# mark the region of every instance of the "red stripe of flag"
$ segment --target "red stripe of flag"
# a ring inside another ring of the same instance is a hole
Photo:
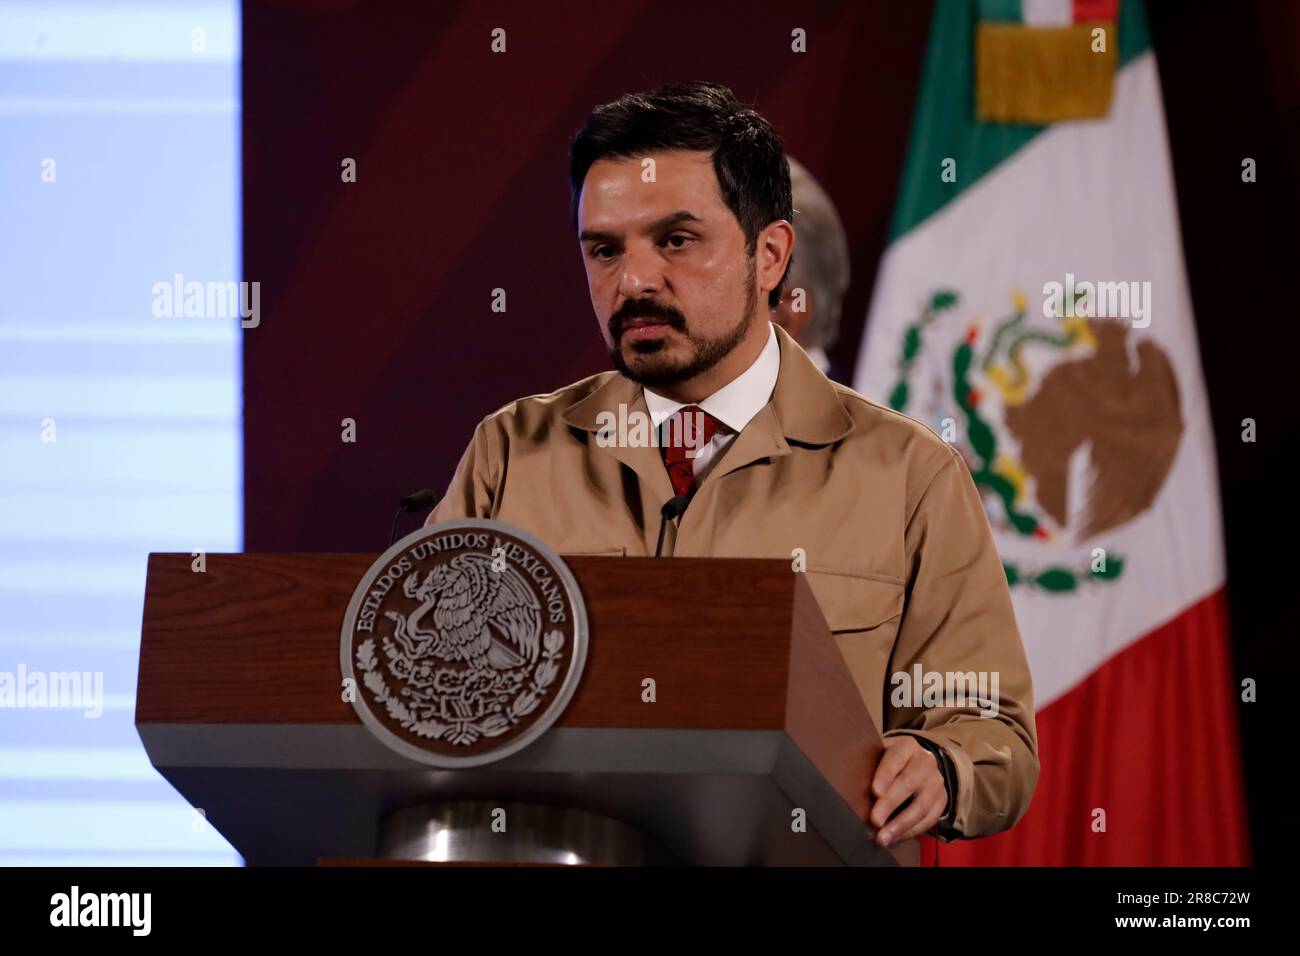
[[[1107,21],[1112,22],[1117,20],[1119,0],[1073,0],[1073,23],[1084,22]]]
[[[1041,773],[1029,811],[1012,830],[989,838],[938,845],[939,865],[1118,866],[1232,866],[1250,863],[1236,716],[1236,680],[1230,663],[1225,593],[1219,589],[1107,661],[1077,687],[1036,714]],[[1105,832],[1093,828],[1097,809],[1105,810]]]

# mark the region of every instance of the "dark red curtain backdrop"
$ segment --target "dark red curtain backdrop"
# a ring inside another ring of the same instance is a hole
[[[245,542],[249,551],[365,551],[383,546],[397,498],[419,487],[443,488],[477,420],[514,397],[546,391],[606,367],[568,217],[567,141],[594,104],[673,80],[705,78],[725,82],[772,120],[789,150],[815,174],[836,201],[848,232],[853,271],[837,365],[851,368],[888,225],[909,131],[932,5],[916,0],[869,2],[485,2],[381,3],[247,2],[243,19],[244,278],[261,282],[262,325],[244,334]],[[1147,5],[1164,86],[1189,271],[1219,444],[1230,567],[1229,597],[1238,672],[1263,678],[1295,624],[1294,589],[1265,553],[1295,539],[1293,517],[1263,485],[1295,445],[1295,178],[1300,172],[1300,4],[1262,0],[1229,4],[1157,0]],[[1280,797],[1266,743],[1271,722],[1262,703],[1241,712],[1258,862],[1273,859],[1275,843],[1259,821],[1295,829],[1295,799]],[[1241,185],[1238,170],[1245,155],[1259,160],[1259,183]],[[1239,442],[1243,417],[1259,420],[1259,444]],[[790,30],[807,30],[808,53],[790,52]],[[490,53],[490,33],[505,28],[508,53]],[[340,181],[344,158],[357,161],[357,183]],[[506,289],[508,312],[489,309],[495,288]],[[341,442],[342,420],[355,420],[357,442]]]
[[[587,3],[430,3],[395,15],[388,4],[249,4],[244,17],[245,276],[262,282],[263,324],[245,338],[246,546],[249,550],[376,548],[383,543],[396,500],[412,489],[444,486],[478,419],[515,397],[553,389],[608,366],[589,303],[581,259],[568,216],[567,143],[595,104],[672,80],[708,77],[728,84],[772,119],[790,150],[818,175],[838,202],[854,253],[854,286],[845,314],[860,322],[888,225],[928,28],[926,3],[838,4],[603,2]],[[810,54],[790,53],[790,30],[807,29]],[[490,53],[490,31],[507,29],[507,53]],[[342,158],[357,159],[357,183],[340,182]],[[341,443],[341,419],[356,419],[358,442]],[[493,288],[506,289],[507,313],[490,311]]]

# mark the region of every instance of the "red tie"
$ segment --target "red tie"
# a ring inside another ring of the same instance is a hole
[[[682,408],[664,423],[664,437],[661,448],[666,469],[676,495],[689,497],[694,482],[693,463],[699,452],[712,440],[719,422],[697,406],[691,405]]]

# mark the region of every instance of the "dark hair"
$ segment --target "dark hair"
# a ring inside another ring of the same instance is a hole
[[[736,217],[746,238],[748,255],[755,255],[758,232],[776,220],[793,220],[792,190],[788,160],[772,125],[757,112],[743,107],[727,87],[712,82],[697,81],[663,86],[650,92],[623,95],[616,101],[596,107],[572,141],[570,157],[571,219],[576,230],[579,201],[586,175],[596,161],[603,158],[638,158],[650,152],[669,150],[709,151],[723,200]],[[769,306],[776,308],[789,275],[789,264],[783,277],[769,295]]]

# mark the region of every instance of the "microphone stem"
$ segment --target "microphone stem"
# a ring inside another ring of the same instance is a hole
[[[656,559],[660,557],[663,547],[668,519],[666,515],[661,516],[661,522],[658,537],[658,541],[655,554]]]
[[[400,506],[393,518],[390,528],[390,534],[388,542],[388,547],[392,546],[396,539],[398,523],[400,518],[406,511],[405,506]]]

